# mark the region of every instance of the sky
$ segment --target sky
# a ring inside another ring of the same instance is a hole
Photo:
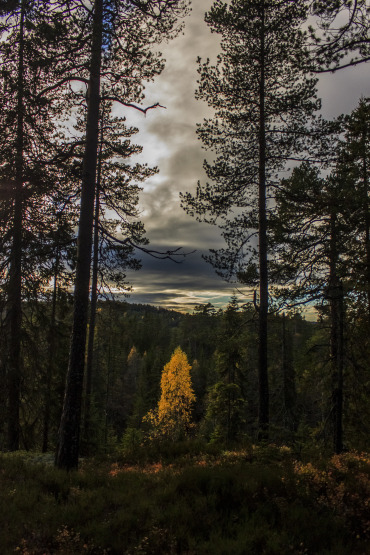
[[[212,4],[212,0],[195,0],[192,5],[191,15],[186,18],[184,33],[169,43],[160,45],[160,50],[166,60],[166,67],[162,74],[146,87],[146,98],[144,102],[147,106],[157,102],[166,107],[148,111],[146,116],[134,110],[126,113],[127,122],[138,127],[140,131],[133,139],[144,148],[139,160],[159,168],[159,173],[144,183],[139,206],[151,248],[164,251],[180,247],[188,254],[180,264],[167,260],[159,260],[143,254],[141,271],[128,273],[128,279],[133,288],[128,302],[145,303],[191,313],[195,305],[211,302],[216,307],[224,307],[234,293],[245,302],[251,299],[250,291],[222,280],[202,257],[211,248],[222,248],[224,244],[217,227],[198,222],[181,208],[179,194],[186,191],[194,192],[198,180],[205,183],[205,174],[202,167],[204,159],[207,155],[196,135],[196,125],[210,114],[208,106],[194,97],[197,77],[197,57],[215,59],[220,49],[218,36],[211,33],[204,20],[204,14]],[[353,68],[345,69],[335,74],[325,74],[319,81],[319,95],[322,99],[324,117],[331,118],[355,109],[361,96],[370,96],[369,65],[363,64]]]

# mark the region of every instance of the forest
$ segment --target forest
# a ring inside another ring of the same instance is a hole
[[[0,5],[0,124],[0,304],[0,478],[1,552],[5,553],[253,553],[367,553],[369,548],[370,464],[369,454],[370,399],[370,216],[368,171],[370,159],[370,99],[362,95],[354,110],[330,120],[323,118],[318,90],[320,76],[359,66],[363,71],[370,58],[370,6],[366,0],[216,0],[204,15],[204,26],[220,38],[216,61],[199,57],[196,99],[208,106],[207,117],[197,125],[196,134],[207,155],[196,189],[181,192],[179,205],[189,217],[219,229],[225,247],[209,249],[204,258],[221,279],[250,291],[248,299],[235,294],[222,309],[204,301],[188,313],[126,301],[143,255],[185,264],[189,254],[183,248],[152,248],[141,220],[140,194],[161,169],[137,160],[143,149],[132,140],[138,131],[117,107],[144,115],[164,108],[160,103],[146,104],[144,88],[164,71],[165,59],[157,50],[181,35],[192,8],[189,0],[1,0]]]

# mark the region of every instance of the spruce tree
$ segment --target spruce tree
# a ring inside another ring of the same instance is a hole
[[[244,334],[245,326],[245,315],[240,311],[235,297],[234,296],[221,316],[221,328],[218,334],[217,348],[214,355],[215,366],[218,377],[217,382],[209,389],[206,416],[206,422],[212,423],[212,429],[211,439],[215,440],[234,441],[246,434],[247,403],[246,398],[246,361],[247,357]]]

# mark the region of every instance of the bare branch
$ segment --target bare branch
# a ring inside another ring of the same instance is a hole
[[[154,109],[158,107],[166,109],[166,107],[161,105],[158,103],[156,103],[146,108],[141,108],[141,107],[134,104],[125,102],[117,97],[115,96],[105,96],[104,95],[103,100],[109,100],[113,102],[116,102],[126,107],[128,107],[133,108],[145,114],[146,116],[147,111],[151,109]]]
[[[195,250],[188,252],[178,252],[183,248],[181,247],[171,250],[164,251],[159,251],[152,249],[148,249],[144,247],[133,242],[131,238],[119,239],[110,233],[104,228],[100,225],[100,229],[105,236],[109,238],[113,241],[123,246],[127,245],[139,250],[151,256],[162,260],[169,259],[176,263],[180,263],[184,260],[176,260],[172,257],[184,257],[195,252]]]

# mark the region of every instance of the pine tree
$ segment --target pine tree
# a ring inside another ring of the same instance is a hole
[[[70,354],[65,397],[56,456],[56,466],[68,469],[76,468],[78,464],[79,440],[88,314],[89,288],[96,178],[97,174],[100,108],[104,81],[110,90],[109,95],[104,95],[106,100],[118,102],[125,106],[136,108],[145,113],[149,108],[143,109],[130,102],[131,98],[142,100],[142,80],[151,79],[162,70],[163,65],[150,50],[151,45],[176,34],[177,18],[185,13],[187,1],[166,0],[158,2],[151,0],[144,3],[133,0],[123,3],[117,3],[110,0],[95,0],[92,11],[77,1],[76,6],[79,10],[85,8],[85,17],[90,18],[90,34],[86,51],[88,72],[79,78],[87,84],[87,97],[86,134],[83,161],[76,275],[74,293],[74,312]],[[102,63],[106,51],[113,52],[110,63],[106,68]],[[77,79],[75,75],[70,74],[64,81]],[[69,7],[72,2],[65,2]]]
[[[367,0],[314,0],[309,2],[314,21],[310,29],[312,41],[310,55],[311,69],[317,73],[332,72],[359,64],[370,60],[370,39],[369,34],[370,12]]]
[[[156,409],[149,412],[145,419],[150,423],[154,430],[154,437],[162,437],[168,439],[178,439],[187,435],[191,428],[191,412],[192,404],[195,400],[195,396],[192,388],[190,373],[191,368],[186,355],[179,346],[174,352],[169,362],[164,366],[161,378],[161,396]]]
[[[276,173],[286,167],[287,160],[307,156],[308,129],[313,113],[321,107],[316,97],[316,80],[307,78],[298,67],[307,56],[305,49],[305,36],[301,28],[308,15],[306,3],[301,1],[232,0],[230,4],[217,0],[204,19],[213,31],[222,35],[221,52],[216,67],[200,61],[198,98],[206,101],[215,112],[215,116],[198,127],[198,135],[205,147],[215,153],[215,162],[205,162],[204,166],[210,182],[202,186],[198,183],[196,195],[183,194],[183,205],[187,212],[221,228],[227,247],[211,253],[207,258],[219,274],[228,279],[238,278],[250,285],[259,284],[259,424],[261,436],[267,437],[269,420],[269,403],[267,345],[267,320],[269,303],[268,252],[268,214]]]
[[[343,326],[344,322],[344,287],[346,283],[350,261],[348,254],[350,252],[351,228],[349,224],[351,211],[351,190],[341,173],[335,172],[325,178],[320,177],[319,170],[305,164],[294,169],[291,178],[282,181],[282,186],[276,198],[277,206],[275,225],[275,237],[278,254],[276,274],[281,278],[280,287],[275,292],[277,297],[284,303],[289,301],[290,305],[299,305],[316,302],[318,306],[322,305],[329,318],[330,326],[330,362],[332,382],[332,398],[331,409],[334,449],[339,453],[343,447],[342,428],[344,350]]]
[[[0,140],[1,177],[1,230],[2,284],[6,294],[5,321],[7,344],[2,354],[6,356],[1,365],[6,368],[8,396],[8,448],[12,450],[19,448],[20,426],[19,415],[22,356],[21,349],[23,299],[27,296],[36,299],[51,277],[50,259],[54,246],[50,230],[56,227],[53,210],[57,201],[56,184],[60,185],[63,181],[57,169],[51,170],[48,164],[52,155],[55,141],[55,111],[51,103],[38,97],[41,87],[49,83],[50,68],[55,55],[55,44],[50,38],[55,27],[55,16],[47,0],[36,1],[23,0],[8,4],[10,15],[1,22],[2,39],[0,44],[2,97],[1,102],[1,124],[4,131]]]
[[[95,201],[90,310],[87,351],[84,423],[84,439],[88,444],[90,431],[90,399],[92,391],[92,383],[96,309],[99,296],[109,296],[114,298],[115,294],[127,291],[128,285],[125,281],[127,268],[136,270],[140,268],[140,262],[134,255],[134,249],[147,242],[144,236],[144,228],[139,219],[137,206],[140,188],[137,184],[156,172],[145,165],[137,164],[133,166],[129,165],[129,158],[142,150],[140,146],[133,144],[129,138],[139,130],[125,125],[125,118],[113,117],[111,113],[112,103],[102,101],[101,108],[97,177]],[[110,217],[114,212],[115,218]]]
[[[338,169],[347,188],[351,189],[351,203],[352,207],[351,222],[352,231],[351,256],[352,261],[351,278],[351,287],[358,301],[358,311],[363,307],[363,312],[367,315],[367,319],[370,324],[370,216],[369,183],[370,145],[370,100],[362,98],[359,102],[358,107],[344,119],[345,131],[338,162]]]

